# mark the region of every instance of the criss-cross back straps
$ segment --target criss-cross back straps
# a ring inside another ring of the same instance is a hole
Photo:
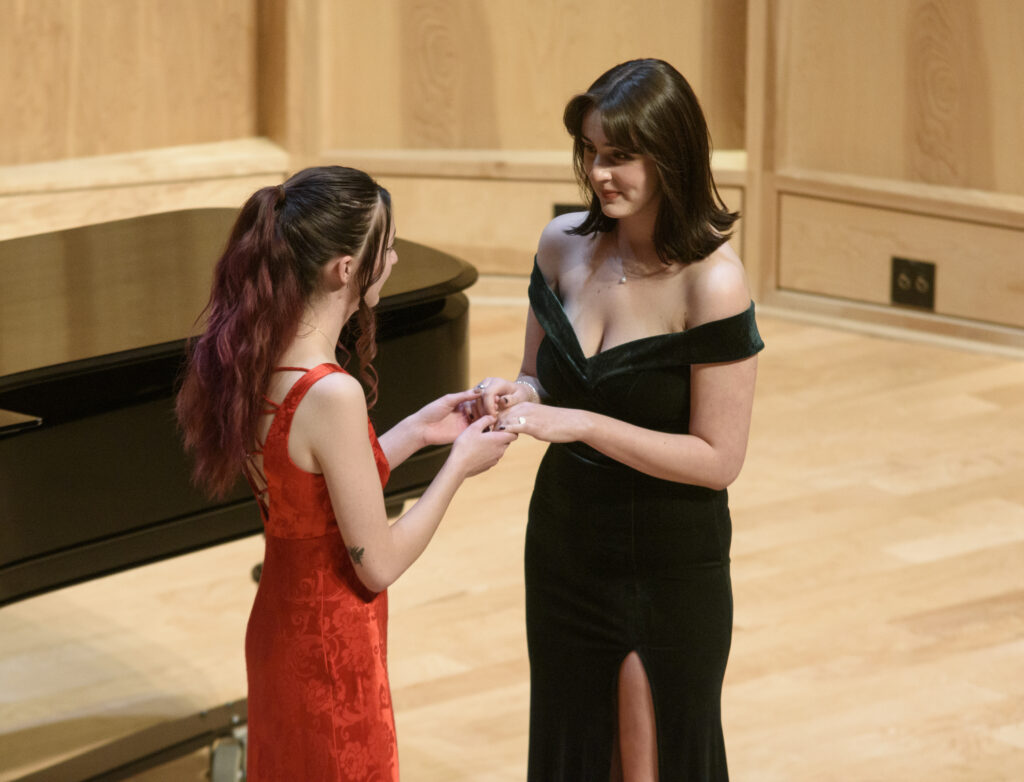
[[[269,517],[269,505],[267,501],[268,484],[265,475],[260,467],[256,464],[255,457],[263,455],[266,443],[265,439],[262,443],[257,441],[255,448],[246,454],[242,470],[244,476],[255,496],[262,518],[266,522]],[[284,372],[289,371],[302,372],[303,376],[292,386],[280,403],[275,402],[263,393],[261,397],[268,407],[261,412],[266,415],[276,415],[281,409],[288,398],[311,370],[303,367],[282,366],[273,368],[271,372]]]

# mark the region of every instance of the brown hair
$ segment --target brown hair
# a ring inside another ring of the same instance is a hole
[[[589,211],[582,224],[566,233],[584,235],[611,231],[617,220],[605,215],[589,181],[584,162],[583,122],[590,110],[600,111],[603,131],[611,144],[625,151],[649,157],[656,164],[662,195],[654,231],[654,244],[662,262],[690,262],[705,258],[727,240],[740,213],[727,210],[716,188],[711,171],[709,131],[697,98],[686,79],[667,62],[655,59],[639,59],[617,65],[598,78],[586,92],[571,99],[564,110],[563,122],[574,141],[574,169]]]

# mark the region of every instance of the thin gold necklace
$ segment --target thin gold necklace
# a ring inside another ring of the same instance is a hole
[[[618,285],[623,285],[627,283],[627,276],[625,268],[625,264],[624,260],[620,254],[619,259],[621,276],[618,280]]]
[[[624,261],[620,255],[619,257],[620,269],[620,276],[618,280],[618,285],[625,285],[630,278],[627,274]],[[659,273],[657,272],[650,272],[644,269],[632,275],[632,279],[646,279]]]
[[[300,324],[305,326],[315,331],[323,337],[327,342],[330,346],[332,350],[336,349],[336,343],[332,343],[329,337],[316,326],[317,325],[310,324],[304,321],[300,321]]]

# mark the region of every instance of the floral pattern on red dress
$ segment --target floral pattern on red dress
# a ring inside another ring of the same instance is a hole
[[[246,635],[246,656],[249,694],[247,778],[250,782],[398,782],[396,735],[387,669],[387,592],[372,593],[359,581],[335,521],[324,477],[298,469],[287,456],[287,438],[293,414],[310,386],[326,374],[343,370],[327,363],[309,370],[297,381],[278,408],[262,450],[269,511],[265,521],[266,551],[259,584]],[[367,430],[383,487],[390,469],[370,424]]]

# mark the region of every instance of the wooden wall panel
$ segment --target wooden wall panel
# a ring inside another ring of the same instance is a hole
[[[719,150],[744,150],[747,117],[746,108],[746,74],[747,0],[716,0],[705,7],[704,26],[700,41],[702,64],[699,83],[693,83],[711,128],[714,147]]]
[[[1024,327],[1024,230],[800,196],[783,195],[780,201],[780,288],[889,305],[892,256],[936,263],[935,310],[938,314],[1020,327]]]
[[[578,204],[580,200],[578,188],[571,182],[542,182],[444,178],[379,177],[392,194],[399,234],[405,238],[436,247],[471,262],[482,273],[528,275],[540,232],[553,215],[552,207],[555,203]]]
[[[719,186],[719,193],[723,201],[730,210],[739,210],[741,217],[734,225],[733,233],[729,241],[732,247],[742,260],[746,258],[744,239],[744,220],[742,216],[745,212],[745,191],[739,187],[727,187]],[[749,268],[748,270],[748,280],[751,285],[751,291],[754,292],[753,281],[749,280]]]
[[[471,0],[385,0],[375,3],[346,0],[323,5],[324,55],[324,148],[397,148],[556,149],[568,145],[559,117],[567,99],[588,86],[602,71],[623,60],[647,55],[671,61],[691,82],[705,104],[717,149],[742,148],[745,35],[744,0],[649,0],[645,2],[524,0],[512,4]]]
[[[775,23],[778,33],[776,152],[779,168],[828,171],[1024,195],[1024,157],[1018,154],[1024,139],[1024,4],[1017,0],[830,0],[778,0]]]
[[[166,182],[105,188],[100,194],[91,189],[51,193],[37,193],[8,197],[0,196],[0,210],[5,216],[0,225],[0,240],[145,215],[192,208],[239,207],[258,188],[283,181],[283,171],[249,176],[179,182]]]
[[[238,207],[257,188],[282,181],[289,169],[288,155],[279,147],[263,139],[242,139],[237,141],[179,147],[0,168],[0,240],[160,212],[207,207]]]
[[[373,164],[364,166],[357,160],[353,162],[372,172],[392,194],[399,235],[407,239],[436,247],[471,262],[482,274],[529,275],[541,230],[553,216],[555,205],[574,205],[582,203],[578,188],[568,175],[562,180],[501,179],[467,176],[409,176],[373,172]],[[719,191],[726,204],[733,209],[743,210],[743,189],[735,186],[720,186]],[[742,219],[731,240],[733,248],[742,255]]]
[[[0,166],[246,137],[256,135],[256,7],[252,0],[0,0],[0,107]]]

